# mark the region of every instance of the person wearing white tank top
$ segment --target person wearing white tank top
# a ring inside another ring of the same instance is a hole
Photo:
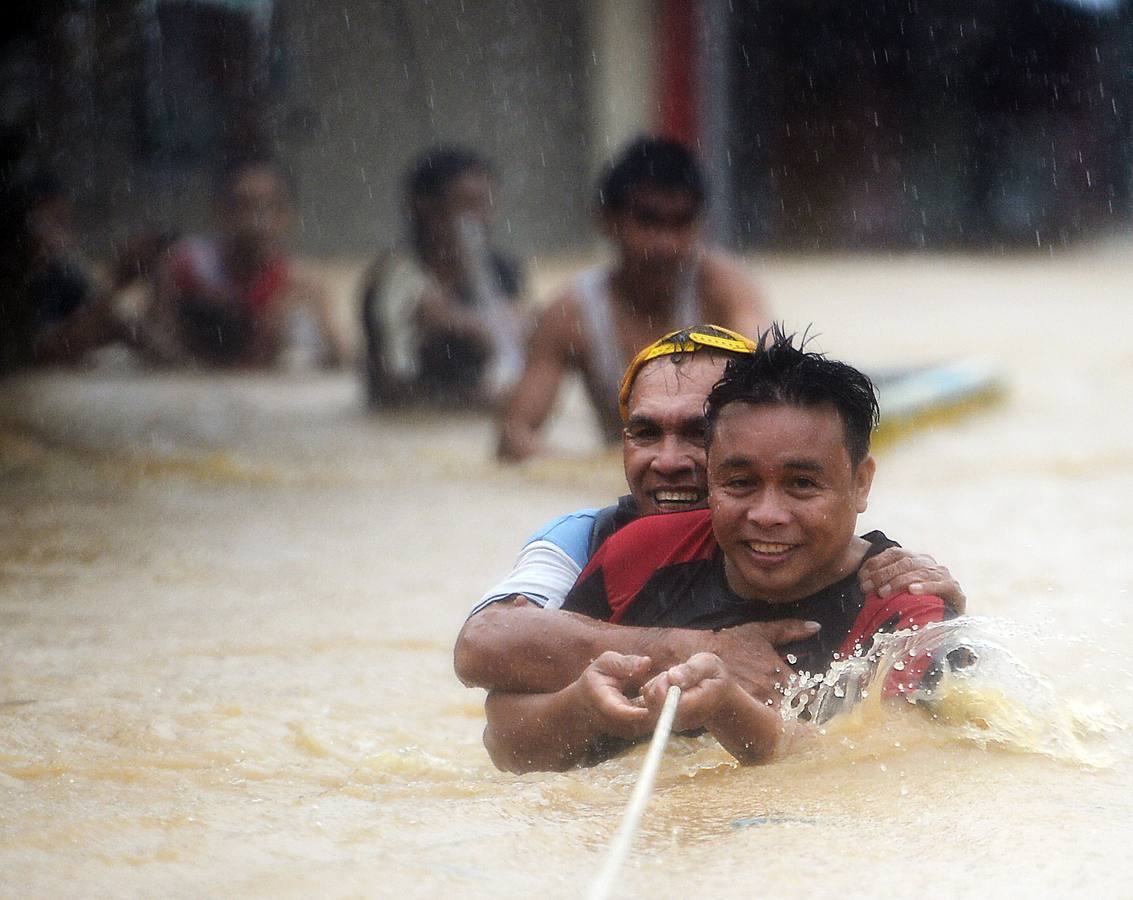
[[[741,261],[703,244],[700,234],[708,191],[698,162],[684,146],[664,138],[644,137],[631,143],[606,172],[596,193],[600,228],[616,252],[612,264],[580,272],[543,311],[532,338],[526,366],[502,413],[499,426],[498,457],[504,461],[520,461],[539,449],[538,433],[551,412],[564,377],[572,371],[581,375],[604,439],[612,443],[619,439],[622,427],[616,404],[617,386],[632,352],[671,331],[700,322],[711,322],[752,336],[767,323],[762,296]]]

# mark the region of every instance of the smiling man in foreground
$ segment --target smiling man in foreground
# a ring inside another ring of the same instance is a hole
[[[529,539],[510,573],[481,597],[458,636],[454,654],[455,671],[466,685],[516,693],[557,691],[571,682],[604,650],[651,657],[654,674],[706,650],[721,656],[746,690],[762,699],[778,700],[784,664],[773,646],[810,636],[819,624],[792,619],[758,622],[715,631],[680,628],[633,628],[561,610],[564,599],[593,554],[611,534],[637,518],[704,508],[707,496],[704,403],[713,385],[719,380],[729,359],[749,357],[756,345],[740,334],[707,323],[669,334],[643,348],[626,369],[617,400],[623,423],[623,464],[630,493],[610,508],[580,510],[549,522]],[[894,547],[872,558],[861,570],[862,589],[887,595],[903,592],[934,593],[960,607],[964,595],[947,570],[932,559]]]
[[[879,531],[855,537],[856,518],[866,507],[875,469],[868,442],[877,420],[877,399],[870,380],[851,367],[802,350],[778,329],[765,335],[758,353],[729,360],[725,376],[709,393],[706,412],[709,509],[642,518],[610,537],[590,560],[562,608],[621,625],[712,630],[788,617],[820,623],[820,630],[782,649],[800,670],[823,671],[835,660],[868,646],[874,633],[924,626],[952,615],[944,601],[932,594],[866,594],[859,585],[858,572],[865,560],[895,545]],[[746,690],[718,654],[702,652],[649,678],[654,665],[649,657],[607,651],[564,688],[543,694],[493,692],[488,699],[485,744],[498,767],[516,771],[565,768],[576,763],[600,760],[651,731],[670,683],[683,689],[676,720],[677,729],[707,728],[742,763],[764,762],[773,755],[784,727],[778,710]]]

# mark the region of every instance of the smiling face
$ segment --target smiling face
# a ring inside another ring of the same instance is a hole
[[[735,402],[724,407],[718,416],[708,452],[709,501],[714,533],[725,555],[725,572],[730,587],[743,598],[782,602],[802,599],[855,571],[864,551],[864,543],[853,536],[858,513],[865,511],[875,466],[871,456],[854,466],[846,446],[842,420],[833,406],[806,407]]]
[[[702,350],[692,354],[661,356],[645,365],[635,379],[628,403],[629,416],[623,437],[623,456],[627,482],[642,514],[648,515],[703,507],[707,497],[704,405],[708,392],[724,372],[724,361],[720,356]]]

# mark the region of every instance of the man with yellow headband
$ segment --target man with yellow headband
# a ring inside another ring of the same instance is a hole
[[[575,678],[596,657],[607,650],[650,657],[659,672],[702,651],[719,654],[751,695],[772,699],[783,664],[773,647],[814,635],[816,625],[796,620],[748,624],[715,632],[618,626],[558,609],[593,553],[612,533],[641,516],[703,508],[707,495],[704,402],[729,358],[753,352],[755,344],[738,333],[712,325],[699,325],[666,335],[639,352],[625,372],[617,398],[623,423],[623,461],[630,493],[606,509],[584,509],[553,520],[529,538],[509,575],[482,596],[462,629],[455,646],[455,671],[465,684],[493,690],[524,692],[557,691]],[[962,608],[964,594],[945,568],[928,558],[894,547],[869,560],[860,577],[865,591],[932,593]]]

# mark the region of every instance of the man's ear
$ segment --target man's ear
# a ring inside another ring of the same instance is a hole
[[[617,212],[607,207],[599,207],[595,214],[595,224],[602,235],[607,239],[612,241],[616,241],[619,233],[619,217]]]
[[[876,462],[870,454],[856,466],[853,475],[854,483],[853,487],[856,511],[860,514],[865,512],[868,506],[868,498],[876,468]]]
[[[433,215],[435,211],[435,203],[431,202],[429,198],[420,196],[409,196],[406,202],[407,209],[411,217],[417,221],[420,221]]]

